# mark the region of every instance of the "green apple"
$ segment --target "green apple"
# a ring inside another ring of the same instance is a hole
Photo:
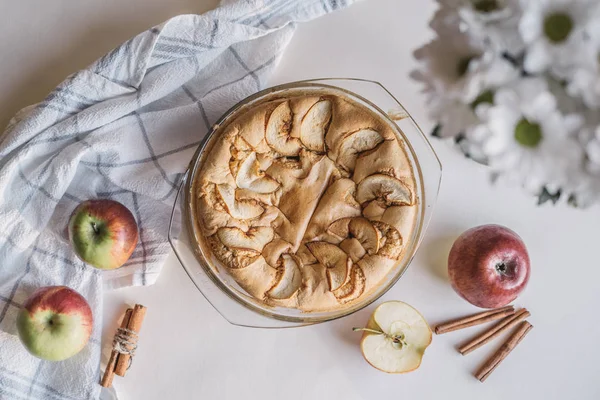
[[[432,340],[432,332],[429,326],[421,314],[411,306],[401,301],[391,301],[380,304],[375,310],[369,320],[366,328],[354,328],[355,331],[364,331],[361,343],[361,350],[366,361],[374,367],[382,371],[390,373],[404,373],[413,371],[419,367],[426,348],[428,347]]]
[[[82,203],[74,210],[70,218],[68,231],[70,241],[77,255],[85,262],[99,269],[109,270],[121,267],[129,258],[133,252],[138,242],[138,230],[136,222],[131,212],[122,204],[112,200],[102,199],[98,200],[89,200]]]
[[[52,286],[38,289],[26,301],[18,316],[17,321],[18,334],[22,343],[32,355],[45,360],[60,361],[72,357],[85,347],[91,335],[93,324],[92,312],[86,300],[79,293],[65,286]]]

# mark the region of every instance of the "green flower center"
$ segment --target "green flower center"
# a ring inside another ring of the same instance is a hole
[[[499,9],[500,7],[498,3],[498,0],[474,0],[473,7],[478,11],[484,13],[488,13]]]
[[[471,57],[466,57],[461,59],[458,63],[456,69],[456,71],[458,75],[458,77],[461,77],[465,75],[468,70],[469,65],[470,63],[475,57],[469,56]]]
[[[573,20],[568,14],[560,12],[550,14],[545,18],[544,23],[544,32],[548,39],[554,43],[558,43],[562,42],[567,39],[573,28]]]
[[[473,110],[479,105],[485,103],[493,104],[494,98],[494,92],[491,90],[487,90],[483,92],[472,102],[470,106]]]
[[[515,140],[521,145],[525,147],[532,148],[537,147],[543,138],[541,128],[539,124],[529,122],[527,119],[523,118],[517,124],[515,128]]]

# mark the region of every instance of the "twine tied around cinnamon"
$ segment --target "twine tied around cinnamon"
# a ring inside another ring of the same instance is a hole
[[[120,354],[130,355],[129,356],[127,368],[128,370],[131,366],[132,362],[137,346],[137,342],[139,337],[138,333],[134,331],[127,328],[123,328],[119,327],[117,331],[113,340],[113,350]]]

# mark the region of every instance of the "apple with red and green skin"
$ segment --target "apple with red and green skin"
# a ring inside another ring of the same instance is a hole
[[[448,271],[451,284],[455,291],[462,297],[473,305],[484,308],[495,308],[505,306],[517,298],[528,282],[530,275],[530,259],[525,245],[520,237],[510,229],[499,225],[484,225],[466,230],[455,242],[450,252],[448,262]]]
[[[85,262],[99,269],[108,270],[119,268],[127,261],[133,252],[138,242],[138,230],[136,221],[131,212],[121,203],[107,199],[88,200],[81,203],[73,212],[70,218],[68,230],[70,241],[77,255]]]
[[[72,357],[84,348],[90,337],[93,326],[93,315],[88,303],[79,293],[65,286],[52,286],[38,289],[26,301],[17,318],[18,333],[22,343],[31,354],[42,359],[52,361],[60,361]]]

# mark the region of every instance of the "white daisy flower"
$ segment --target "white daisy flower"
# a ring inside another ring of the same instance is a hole
[[[524,62],[525,70],[530,73],[539,73],[549,69],[559,77],[564,77],[574,61],[588,43],[586,31],[591,23],[594,22],[594,12],[590,12],[598,7],[597,0],[522,0],[523,14],[519,26],[519,31],[526,46],[526,52]]]
[[[600,108],[600,15],[596,23],[589,27],[588,33],[590,41],[590,45],[579,54],[579,60],[568,78],[568,83],[566,89],[569,95],[581,98],[585,105],[590,108],[595,109]]]
[[[480,42],[461,32],[448,30],[447,34],[436,39],[415,51],[415,57],[421,64],[421,68],[410,73],[412,78],[423,83],[431,118],[439,123],[440,128],[436,135],[443,137],[454,136],[465,131],[478,122],[473,110],[475,106],[481,102],[480,96],[486,97],[488,89],[498,87],[516,78],[518,72],[509,62],[490,51],[485,51]]]
[[[436,11],[430,21],[430,26],[439,36],[443,36],[445,32],[449,30],[453,32],[454,31],[464,32],[467,26],[463,24],[457,11],[460,5],[459,3],[463,0],[448,0],[440,2],[440,6]]]
[[[583,158],[583,149],[574,136],[583,124],[583,117],[573,114],[564,116],[558,109],[555,98],[549,90],[544,80],[535,78],[525,78],[510,86],[497,90],[494,97],[494,102],[491,106],[477,108],[477,113],[483,123],[472,130],[470,140],[481,149],[494,173],[501,175],[510,181],[517,182],[533,193],[538,195],[544,187],[551,191],[569,187],[578,177]]]
[[[441,37],[436,38],[414,52],[414,56],[422,65],[421,69],[412,73],[413,78],[423,82],[426,86],[425,91],[431,93],[447,93],[450,98],[468,100],[474,98],[483,85],[484,76],[482,72],[486,68],[484,59],[485,49],[481,43],[458,31],[454,30]]]
[[[457,11],[461,19],[467,27],[466,29],[470,34],[482,39],[497,52],[504,52],[516,58],[524,50],[524,43],[518,31],[519,20],[521,16],[521,8],[518,0],[472,0],[466,1],[466,5],[461,6]]]
[[[585,208],[597,202],[600,202],[600,115],[588,113],[586,126],[579,131],[579,140],[584,149],[585,157],[585,161],[578,180],[575,182],[573,190],[568,197],[569,204],[581,208]]]
[[[586,168],[590,173],[598,175],[600,180],[600,126],[597,126],[591,133],[589,141],[585,144],[586,160]]]
[[[577,186],[571,193],[568,198],[569,204],[581,208],[586,208],[592,205],[592,204],[600,202],[600,173],[595,173],[585,170],[584,170]]]

